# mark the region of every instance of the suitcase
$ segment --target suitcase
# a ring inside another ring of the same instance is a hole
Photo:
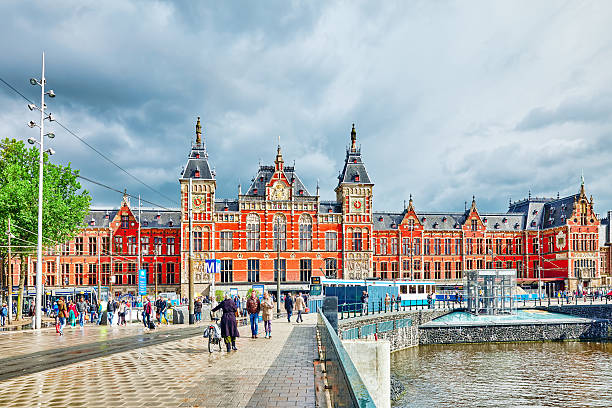
[[[152,321],[150,321],[149,324],[149,329],[154,330],[155,328],[155,323]]]

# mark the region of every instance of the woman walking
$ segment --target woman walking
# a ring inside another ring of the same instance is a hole
[[[274,302],[267,291],[264,294],[264,298],[261,304],[262,314],[262,318],[264,322],[265,334],[265,338],[271,338],[271,322],[273,314]]]
[[[126,323],[125,317],[127,310],[127,305],[125,301],[126,300],[122,300],[119,306],[118,311],[118,317],[119,315],[118,321],[118,325],[125,325]]]
[[[63,329],[66,324],[66,319],[68,316],[68,310],[67,308],[63,297],[60,297],[60,298],[57,303],[58,303],[58,315],[59,327],[58,332],[61,337],[64,334]]]
[[[68,307],[69,312],[70,322],[71,326],[74,327],[76,326],[76,319],[78,316],[78,311],[77,311],[75,303],[71,300],[69,304],[69,309]]]
[[[237,350],[235,343],[236,337],[239,337],[239,333],[237,327],[236,317],[237,309],[235,302],[234,302],[227,293],[224,300],[218,304],[215,308],[211,310],[211,314],[221,309],[223,313],[220,324],[221,332],[221,336],[223,337],[228,353],[232,350]]]

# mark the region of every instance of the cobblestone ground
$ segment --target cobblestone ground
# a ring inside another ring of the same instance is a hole
[[[273,322],[273,335],[271,339],[251,339],[249,327],[241,327],[236,352],[208,352],[207,345],[201,335],[142,347],[76,363],[69,363],[72,347],[64,349],[67,364],[32,374],[17,376],[3,381],[0,390],[0,407],[99,407],[176,407],[264,407],[287,406],[310,407],[315,405],[314,386],[315,330],[316,314],[306,315],[303,323],[297,324],[279,320]],[[145,342],[153,336],[139,327],[103,328],[92,326],[85,328],[83,334],[77,329],[60,339],[55,334],[54,329],[39,332],[7,333],[0,334],[1,362],[7,363],[11,358],[20,359],[30,355],[35,356],[54,348],[83,345],[90,349],[109,347],[107,342],[100,342],[100,336],[110,339],[133,337],[134,342]],[[170,335],[181,329],[163,327],[157,336]]]

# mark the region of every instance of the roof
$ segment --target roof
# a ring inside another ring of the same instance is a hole
[[[422,224],[425,230],[460,230],[466,220],[467,212],[457,213],[450,213],[428,212],[427,213],[417,212],[416,214],[420,223]],[[492,214],[479,214],[485,225],[487,230],[492,231],[514,231],[524,229],[524,220],[525,218],[523,214]],[[382,230],[397,229],[404,217],[405,212],[399,213],[394,213],[374,212],[374,230]]]
[[[196,145],[191,148],[187,163],[180,176],[181,179],[189,179],[214,180],[215,176],[214,171],[211,171],[206,150],[206,148],[201,145]],[[196,172],[199,172],[199,176],[196,178]]]
[[[530,230],[553,228],[560,226],[566,225],[567,218],[570,218],[573,212],[574,201],[580,197],[580,194],[575,194],[566,197],[554,199],[555,198],[529,198],[510,204],[509,209],[509,213],[521,213],[525,215],[526,219],[525,229]]]
[[[253,179],[251,185],[248,190],[246,195],[259,196],[265,196],[266,186],[270,181],[275,172],[275,166],[266,166],[260,165],[257,174]],[[293,189],[292,194],[294,197],[301,196],[306,197],[311,196],[303,183],[295,171],[295,168],[291,166],[285,166],[283,170],[280,170],[289,181],[293,180]],[[303,191],[301,195],[299,194],[300,190]]]
[[[342,211],[342,205],[339,203],[335,201],[321,201],[319,204],[319,213],[341,213]]]
[[[339,185],[347,183],[360,184],[373,184],[367,172],[361,157],[360,148],[347,149],[346,157],[343,169],[338,177],[339,181]],[[359,176],[358,180],[356,176]]]
[[[215,211],[217,212],[230,211],[239,211],[239,205],[237,200],[230,200],[224,199],[226,200],[216,200],[215,203]]]
[[[181,210],[160,210],[146,209],[141,211],[141,219],[142,223],[141,228],[179,228],[181,219]],[[117,209],[92,209],[85,218],[84,223],[91,228],[109,228],[109,224],[114,218],[119,210]],[[137,211],[134,211],[135,216],[137,217]]]

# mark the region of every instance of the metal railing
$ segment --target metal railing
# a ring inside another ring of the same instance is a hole
[[[412,319],[407,318],[397,319],[367,324],[360,326],[340,331],[342,340],[346,340],[363,339],[379,333],[383,333],[412,326]]]
[[[321,352],[320,361],[324,363],[328,384],[326,387],[329,391],[331,406],[336,407],[375,408],[375,404],[361,377],[335,331],[325,316],[320,311],[318,314],[317,329],[320,335],[321,347]]]
[[[339,319],[343,319],[355,317],[404,311],[433,309],[440,310],[450,310],[463,308],[466,304],[464,300],[456,301],[448,299],[446,300],[432,300],[430,303],[422,302],[418,304],[393,302],[385,302],[381,300],[377,302],[361,303],[346,303],[338,305]]]

